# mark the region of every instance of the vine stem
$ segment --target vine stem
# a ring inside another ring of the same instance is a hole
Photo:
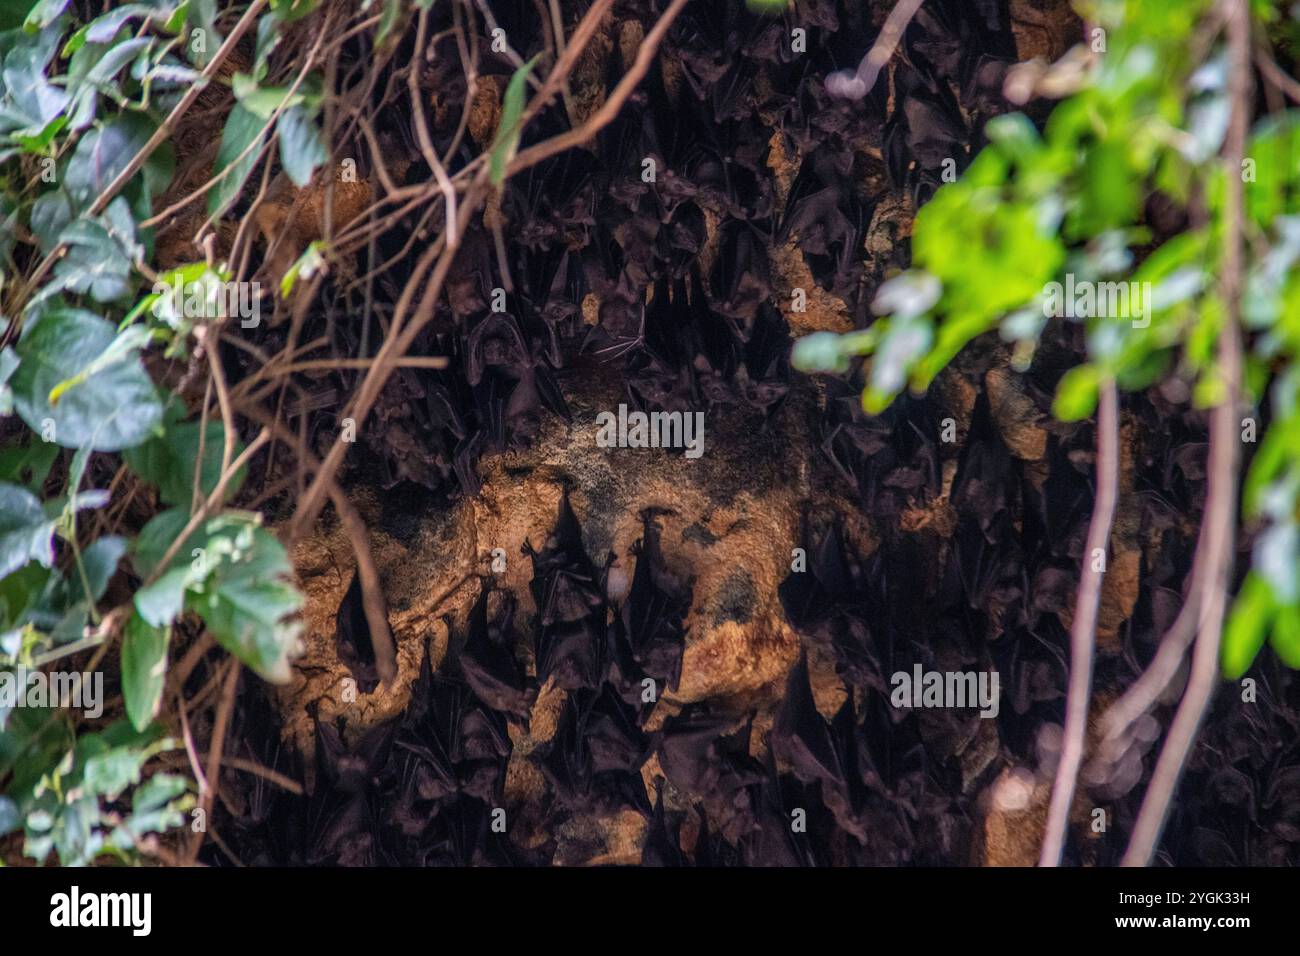
[[[1219,337],[1217,357],[1225,394],[1212,411],[1210,423],[1208,493],[1204,520],[1207,533],[1204,542],[1208,564],[1188,686],[1168,732],[1122,861],[1123,866],[1148,866],[1164,827],[1176,786],[1218,680],[1220,643],[1235,549],[1236,482],[1239,456],[1237,415],[1242,363],[1240,328],[1243,253],[1242,244],[1243,189],[1241,170],[1250,112],[1250,24],[1247,0],[1225,0],[1227,42],[1230,65],[1229,101],[1234,105],[1222,155],[1226,191],[1223,260],[1219,292],[1224,305],[1225,325]]]
[[[1112,379],[1101,385],[1097,424],[1096,495],[1087,535],[1080,580],[1071,627],[1071,668],[1061,752],[1053,787],[1039,865],[1052,868],[1060,864],[1068,827],[1069,817],[1083,756],[1090,699],[1094,649],[1105,564],[1100,571],[1093,564],[1099,551],[1105,559],[1117,504],[1119,477],[1119,436],[1117,387]]]
[[[234,710],[241,668],[239,660],[231,659],[217,710],[212,738],[210,743],[205,775],[207,786],[201,788],[200,804],[207,827],[197,833],[191,841],[185,857],[187,865],[193,865],[203,844],[206,832],[211,826],[211,817],[220,784],[219,778],[226,736]]]

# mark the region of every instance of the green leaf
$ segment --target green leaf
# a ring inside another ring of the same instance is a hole
[[[192,806],[193,800],[186,795],[187,786],[185,778],[175,774],[155,773],[134,791],[132,799],[132,813],[125,823],[130,839],[125,845],[133,845],[135,840],[148,833],[161,833],[168,829],[179,827],[184,823],[183,811]],[[124,845],[120,827],[114,834],[114,844]]]
[[[877,396],[893,396],[900,392],[906,383],[913,365],[929,348],[933,339],[933,325],[925,318],[901,315],[891,319],[889,327],[880,342],[871,365],[870,380],[870,392]],[[878,405],[874,397],[871,404]]]
[[[265,679],[274,683],[286,683],[291,676],[289,662],[299,652],[298,639],[301,623],[293,618],[301,610],[302,597],[292,583],[292,569],[282,545],[265,528],[252,528],[252,538],[241,560],[218,565],[211,580],[201,589],[187,594],[186,608],[199,613],[219,643]]]
[[[277,123],[280,139],[280,155],[284,170],[295,185],[301,188],[309,183],[315,169],[326,161],[327,156],[325,148],[321,141],[319,131],[308,109],[301,105],[296,105],[282,113]]]
[[[1300,608],[1294,605],[1278,606],[1274,620],[1270,643],[1281,661],[1289,668],[1300,669]]]
[[[232,81],[232,88],[240,105],[263,121],[269,121],[277,110],[283,112],[300,105],[308,105],[315,106],[318,101],[304,88],[292,93],[288,87],[261,87],[248,74],[236,73]]]
[[[376,46],[381,47],[393,36],[397,35],[395,29],[402,18],[404,5],[401,0],[382,0],[383,6],[380,23],[376,35]],[[365,6],[367,10],[375,0],[366,0]]]
[[[13,401],[12,390],[8,383],[20,361],[15,351],[7,346],[0,350],[0,417],[7,417],[13,413]],[[3,455],[9,449],[2,449],[0,455]],[[0,466],[0,474],[3,474],[3,466]]]
[[[101,367],[51,402],[50,396],[62,383],[95,365],[114,345],[118,334],[111,324],[87,311],[68,308],[48,309],[33,325],[29,325],[15,348],[22,361],[12,379],[15,409],[31,429],[67,448],[87,447],[100,451],[119,451],[143,441],[160,421],[162,409],[157,393],[137,354],[127,353],[109,367]]]
[[[1083,365],[1071,369],[1061,378],[1053,404],[1053,412],[1057,418],[1063,421],[1077,421],[1086,418],[1092,414],[1096,407],[1100,382],[1100,374],[1092,365]]]
[[[69,3],[69,0],[39,0],[31,8],[24,25],[28,31],[43,29],[57,20]]]
[[[143,619],[157,627],[167,624],[183,609],[198,613],[220,644],[266,679],[280,684],[290,678],[289,660],[298,653],[298,637],[301,626],[295,618],[302,606],[302,597],[292,583],[292,569],[282,545],[260,525],[257,516],[243,512],[229,511],[209,520],[182,544],[171,563],[155,583],[136,592],[135,605]],[[185,509],[173,508],[156,516],[142,530],[135,544],[134,564],[140,576],[150,577],[189,519]]]
[[[275,16],[282,22],[291,22],[306,16],[316,9],[319,0],[271,0],[271,8]]]
[[[308,279],[325,265],[325,260],[322,252],[326,247],[326,243],[320,240],[312,241],[281,279],[280,286],[281,296],[286,299],[291,295],[292,290],[299,278]]]
[[[201,435],[199,421],[186,422],[169,420],[164,423],[164,433],[126,452],[124,456],[128,464],[138,475],[158,488],[160,498],[165,504],[189,507],[193,494],[196,467],[201,443],[203,456],[199,477],[200,493],[203,499],[211,494],[220,478],[224,450],[225,430],[222,422],[210,420]],[[245,472],[242,468],[227,484],[227,497],[233,496],[242,484]],[[242,443],[236,441],[234,451],[236,455],[242,450]]]
[[[214,175],[225,174],[217,186],[208,193],[208,212],[213,215],[219,215],[231,204],[241,191],[247,178],[257,163],[265,137],[265,121],[240,103],[232,108],[223,132],[214,169]],[[240,159],[246,148],[247,155]]]
[[[129,787],[140,782],[143,763],[148,759],[149,753],[130,746],[121,746],[99,751],[86,758],[83,781],[90,793],[103,796],[113,801]]]
[[[0,134],[9,133],[20,136],[40,137],[46,129],[68,106],[71,97],[65,90],[52,84],[46,75],[46,67],[56,53],[61,31],[58,26],[48,26],[34,36],[20,35],[5,55],[1,76],[5,90],[4,108],[0,110]]]
[[[265,79],[269,69],[269,54],[280,44],[281,37],[277,29],[277,24],[274,18],[266,17],[259,19],[252,77],[259,84]]]
[[[1124,147],[1116,143],[1104,143],[1092,148],[1084,163],[1081,202],[1077,212],[1076,228],[1081,235],[1090,236],[1128,224],[1136,215],[1140,198],[1139,181],[1128,165]]]
[[[125,247],[117,236],[99,221],[80,219],[69,224],[60,235],[60,241],[68,246],[67,254],[55,265],[56,290],[68,289],[78,294],[87,295],[101,303],[118,302],[130,295],[132,287],[131,279],[133,243]],[[53,290],[47,285],[46,294],[52,294]]]
[[[540,55],[539,54],[517,69],[510,79],[503,100],[502,112],[497,133],[490,154],[490,177],[493,184],[498,188],[503,184],[507,166],[517,150],[521,134],[521,119],[524,107],[528,79]]]
[[[143,731],[157,714],[164,685],[169,633],[169,629],[151,626],[138,614],[133,614],[125,626],[121,657],[121,673],[124,701],[127,714],[134,728]]]
[[[817,372],[845,373],[848,369],[849,357],[844,350],[841,336],[835,333],[822,331],[805,336],[794,342],[791,359],[793,366],[801,371],[812,373]]]
[[[52,542],[56,521],[47,517],[39,499],[26,489],[7,483],[0,483],[0,578],[4,578],[34,560],[46,568],[53,567],[54,557]]]
[[[23,823],[23,816],[15,802],[9,797],[0,795],[0,836],[4,836],[19,829]]]
[[[89,600],[98,601],[103,597],[109,582],[126,550],[127,540],[121,536],[107,535],[94,540],[81,554],[81,564],[85,573],[86,583],[90,590]]]
[[[1225,676],[1233,680],[1240,678],[1250,667],[1264,643],[1274,608],[1267,583],[1253,572],[1247,575],[1233,607],[1224,631],[1221,654],[1222,669]]]
[[[116,117],[102,127],[90,130],[79,141],[64,174],[64,186],[75,204],[80,208],[87,208],[129,164],[142,149],[156,129],[156,125],[142,113],[128,112]]]
[[[189,520],[188,508],[175,507],[160,512],[147,522],[131,544],[132,564],[137,574],[143,578],[151,577],[158,568],[160,563]],[[192,533],[180,550],[174,564],[184,557],[188,560],[188,545],[201,543],[204,534],[202,527]]]
[[[0,481],[21,485],[31,491],[39,493],[59,452],[59,447],[52,442],[43,441],[37,436],[30,434],[22,445],[14,443],[0,449]]]
[[[33,204],[30,219],[31,230],[39,240],[42,251],[48,254],[57,246],[60,234],[76,215],[71,199],[66,192],[62,189],[42,194]]]
[[[223,42],[223,38],[216,28],[217,10],[217,0],[192,0],[187,4],[188,20],[191,31],[191,39],[186,48],[194,57],[194,62],[201,66],[206,65]],[[193,33],[199,30],[204,31],[205,42],[203,50],[196,50],[193,41]]]
[[[191,551],[204,542],[204,530],[200,528],[192,533],[179,549],[169,568],[152,583],[140,588],[134,596],[135,607],[144,620],[153,626],[163,627],[168,625],[183,611],[185,592],[192,579],[201,581],[203,574],[191,562]],[[150,578],[173,543],[189,521],[188,509],[179,507],[160,512],[145,525],[132,545],[133,564],[138,575],[143,578]]]
[[[169,626],[184,611],[185,593],[190,579],[184,566],[178,566],[167,571],[155,581],[138,589],[133,598],[134,605],[141,618],[153,626],[160,627]]]

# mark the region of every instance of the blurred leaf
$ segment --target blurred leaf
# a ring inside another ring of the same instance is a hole
[[[280,684],[290,678],[289,660],[297,654],[300,623],[294,619],[302,606],[302,597],[292,583],[292,569],[282,545],[249,514],[231,511],[211,519],[189,536],[157,582],[136,592],[135,605],[143,619],[154,626],[165,626],[183,609],[198,613],[220,644],[266,679]],[[185,509],[174,508],[158,515],[143,528],[135,544],[135,566],[140,576],[150,577],[189,519]]]
[[[153,627],[142,619],[139,614],[133,614],[125,625],[121,655],[122,684],[125,707],[132,726],[139,730],[145,729],[157,714],[164,685],[169,633],[169,629]]]
[[[524,107],[528,79],[540,55],[539,54],[517,69],[510,80],[503,98],[503,105],[497,133],[490,153],[490,177],[493,185],[499,188],[504,183],[506,168],[516,152],[521,136],[520,126]]]
[[[210,215],[219,215],[231,204],[241,191],[245,182],[258,160],[265,137],[265,120],[248,110],[241,104],[236,104],[231,110],[223,132],[214,169],[214,175],[225,174],[221,181],[208,195],[208,211]]]
[[[225,436],[224,423],[211,419],[201,433],[199,421],[178,421],[173,417],[179,413],[178,405],[172,405],[162,436],[156,436],[124,453],[125,460],[138,475],[158,488],[160,498],[165,504],[189,507],[194,491],[196,469],[201,443],[203,456],[199,477],[199,494],[203,500],[214,490],[220,478]],[[242,469],[231,478],[226,490],[227,498],[233,497],[242,485],[246,470]],[[234,450],[236,456],[242,449],[242,443],[236,440]]]
[[[63,185],[76,206],[81,209],[88,207],[131,162],[144,146],[157,127],[143,114],[132,112],[119,115],[103,126],[88,131],[78,143],[64,174]]]
[[[15,409],[30,428],[42,435],[47,421],[53,427],[52,439],[63,447],[118,451],[144,440],[162,416],[156,389],[136,354],[129,352],[107,367],[97,367],[104,354],[112,350],[118,335],[111,324],[82,309],[60,308],[46,311],[34,324],[28,326],[15,348],[22,361],[12,379]],[[95,371],[51,403],[50,396],[63,382],[92,367]]]
[[[1083,364],[1067,371],[1058,384],[1057,391],[1053,404],[1053,412],[1061,421],[1077,421],[1089,417],[1096,408],[1101,375],[1093,366]]]
[[[277,126],[280,138],[280,154],[283,168],[294,184],[301,188],[309,183],[316,168],[326,162],[327,156],[326,150],[320,138],[320,132],[310,113],[305,107],[298,105],[288,109],[280,115]]]
[[[0,579],[34,560],[46,568],[53,567],[54,557],[52,542],[56,521],[47,517],[39,499],[26,489],[8,483],[0,483]]]
[[[1224,674],[1228,679],[1237,680],[1248,670],[1265,641],[1272,612],[1272,604],[1267,585],[1257,575],[1248,574],[1234,604],[1224,631],[1221,659]]]

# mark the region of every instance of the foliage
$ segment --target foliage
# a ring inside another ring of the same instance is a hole
[[[1122,309],[1083,319],[1088,356],[1060,379],[1052,410],[1065,421],[1091,416],[1105,380],[1136,391],[1174,374],[1191,383],[1194,403],[1206,409],[1224,400],[1224,385],[1214,348],[1226,317],[1220,290],[1225,223],[1225,171],[1220,155],[1230,113],[1226,54],[1207,45],[1206,57],[1193,58],[1214,5],[1207,0],[1130,0],[1079,5],[1092,30],[1088,43],[1053,67],[1058,82],[1074,86],[1040,130],[1022,114],[1001,115],[986,126],[987,144],[957,181],[944,184],[917,214],[913,236],[913,268],[883,284],[872,307],[879,317],[868,329],[845,335],[815,334],[797,342],[793,362],[805,370],[843,372],[852,356],[871,356],[863,407],[878,414],[906,387],[922,392],[966,344],[992,331],[1013,345],[1016,366],[1027,369],[1052,308],[1053,283],[1129,283],[1150,290],[1147,314],[1137,317]],[[1258,528],[1252,564],[1225,630],[1222,668],[1231,678],[1244,674],[1267,639],[1286,663],[1300,667],[1300,417],[1300,272],[1300,110],[1271,112],[1253,125],[1245,150],[1245,245],[1249,255],[1241,313],[1250,338],[1244,387],[1255,406],[1267,395],[1271,417],[1249,470],[1243,493],[1244,516]],[[1145,223],[1145,204],[1152,195],[1200,210],[1179,233],[1157,238]],[[1253,15],[1266,28],[1279,14],[1257,3]]]
[[[0,460],[0,680],[116,639],[125,718],[89,732],[67,711],[0,703],[0,836],[22,830],[28,856],[82,865],[106,854],[131,861],[145,839],[180,823],[194,801],[185,779],[150,767],[156,754],[176,747],[157,722],[173,626],[181,614],[194,613],[223,647],[268,680],[284,681],[297,643],[299,596],[284,549],[253,514],[221,507],[241,487],[242,469],[226,474],[224,423],[192,418],[179,401],[163,396],[145,367],[150,355],[188,356],[207,325],[220,320],[209,294],[199,294],[200,308],[175,309],[172,290],[215,290],[229,276],[221,267],[198,263],[154,277],[152,231],[142,225],[174,175],[171,145],[147,149],[164,116],[195,83],[219,42],[213,0],[150,0],[118,6],[79,24],[68,0],[39,0],[21,22],[3,24],[0,43],[0,255],[4,263],[0,403],[8,439]],[[294,183],[304,184],[326,157],[316,124],[321,102],[318,78],[307,76],[290,88],[263,86],[279,25],[311,11],[311,0],[273,3],[262,21],[253,73],[232,78],[238,102],[222,139],[218,168],[228,171],[208,200],[217,213],[236,196],[264,144],[277,132],[284,166]],[[85,487],[92,457],[113,454],[168,507],[132,538],[99,531],[107,522],[83,520],[109,502],[108,490]],[[107,614],[98,608],[123,557],[129,555],[135,588],[131,601]],[[44,262],[44,268],[19,268],[18,241]],[[116,193],[115,180],[138,164],[138,169]]]

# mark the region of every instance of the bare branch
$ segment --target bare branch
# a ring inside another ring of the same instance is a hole
[[[1059,866],[1067,832],[1069,817],[1083,755],[1090,699],[1093,656],[1103,577],[1091,564],[1094,555],[1107,552],[1118,496],[1119,454],[1118,398],[1115,383],[1108,380],[1102,385],[1097,423],[1096,495],[1086,540],[1082,571],[1071,628],[1071,668],[1061,752],[1054,782],[1039,865],[1049,867]]]
[[[1233,109],[1222,157],[1226,186],[1223,261],[1220,289],[1226,320],[1218,342],[1218,368],[1225,385],[1225,395],[1211,414],[1207,503],[1204,521],[1209,531],[1204,543],[1208,565],[1188,687],[1177,711],[1146,792],[1122,866],[1148,866],[1156,847],[1184,764],[1218,681],[1220,643],[1235,549],[1236,485],[1239,453],[1236,421],[1242,368],[1240,329],[1243,253],[1242,242],[1243,186],[1240,172],[1252,106],[1250,66],[1250,15],[1247,0],[1225,0],[1230,75],[1228,97]]]

